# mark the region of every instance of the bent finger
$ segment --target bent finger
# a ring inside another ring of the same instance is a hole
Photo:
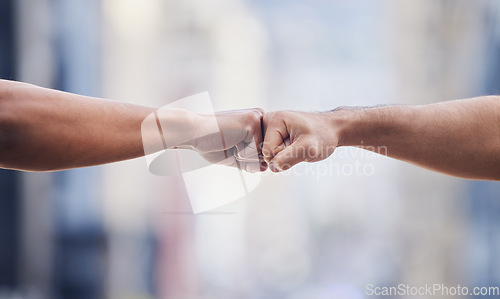
[[[295,142],[286,147],[281,151],[270,161],[269,168],[274,172],[279,172],[287,170],[299,163],[305,161],[312,161],[316,158],[312,156],[316,151],[310,148],[315,146],[303,138],[298,138]]]
[[[279,114],[266,114],[263,119],[264,135],[264,140],[262,149],[262,153],[266,161],[268,162],[286,147],[284,141],[289,137],[289,133],[284,120],[279,117]],[[275,117],[273,120],[273,115]]]

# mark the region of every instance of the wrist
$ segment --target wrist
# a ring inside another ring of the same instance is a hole
[[[161,110],[161,109],[157,111],[158,120],[161,124],[162,135],[163,135],[165,146],[168,149],[183,148],[194,149],[193,136],[195,135],[197,124],[199,120],[199,115],[190,111],[182,109],[167,109]]]
[[[351,146],[362,147],[385,146],[395,140],[400,140],[405,138],[409,132],[414,131],[415,125],[414,118],[417,107],[399,106],[383,106],[381,107],[362,108],[352,107],[340,107],[331,112],[334,126],[338,128],[339,136],[339,146]]]
[[[356,142],[357,137],[354,137],[360,133],[355,131],[359,117],[359,112],[352,108],[348,107],[339,107],[327,113],[330,119],[330,126],[334,129],[334,133],[338,139],[338,146],[351,146],[359,144],[359,142]]]

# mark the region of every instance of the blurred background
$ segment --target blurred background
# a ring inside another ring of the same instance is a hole
[[[53,173],[26,173],[0,170],[0,298],[291,298],[366,298],[365,285],[392,286],[403,283],[415,286],[438,283],[447,286],[500,286],[500,183],[469,181],[438,174],[395,160],[344,147],[324,162],[298,166],[292,173],[263,175],[261,183],[251,194],[210,214],[192,215],[182,178],[160,177],[148,173],[144,158],[104,166]],[[210,91],[215,110],[261,107],[266,110],[291,109],[309,111],[329,110],[341,105],[423,104],[500,92],[500,2],[492,0],[423,0],[419,1],[287,0],[101,0],[0,0],[0,77],[81,94],[158,107],[199,92]]]

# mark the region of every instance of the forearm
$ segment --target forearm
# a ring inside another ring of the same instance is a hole
[[[485,179],[500,180],[500,98],[491,96],[478,98],[446,102],[420,106],[394,106],[360,109],[342,108],[332,113],[335,125],[341,128],[339,146],[355,146],[378,152],[400,160],[406,161],[426,168],[456,176],[474,179]]]
[[[156,110],[154,108],[107,100],[92,98],[38,87],[32,85],[16,82],[0,80],[0,137],[2,141],[0,152],[0,167],[33,171],[61,170],[71,168],[95,165],[129,159],[144,155],[143,144],[141,134],[141,123],[150,114]]]

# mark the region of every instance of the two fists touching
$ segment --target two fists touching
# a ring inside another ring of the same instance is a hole
[[[345,107],[322,113],[282,111],[265,113],[262,109],[252,109],[220,112],[213,115],[204,115],[178,109],[160,109],[62,92],[15,81],[0,80],[0,168],[28,171],[53,171],[104,164],[135,158],[167,148],[192,148],[210,162],[236,167],[251,172],[264,171],[269,167],[273,172],[287,170],[301,161],[313,162],[327,158],[339,146],[352,146],[376,152],[429,169],[455,176],[472,179],[500,180],[500,96],[488,96],[423,105],[399,105],[361,108],[357,107]]]
[[[215,114],[200,114],[181,109],[149,107],[67,93],[20,82],[0,80],[0,168],[28,171],[55,171],[117,162],[155,153],[165,149],[185,148],[195,150],[209,162],[236,167],[249,172],[265,171],[268,167],[273,171],[285,170],[302,161],[315,161],[323,159],[332,153],[338,142],[336,130],[328,121],[325,113],[276,112],[266,113],[261,109],[251,109],[219,112]]]
[[[250,172],[264,171],[269,167],[272,172],[284,171],[303,161],[310,162],[320,161],[331,155],[339,143],[338,131],[331,119],[330,113],[312,113],[288,111],[281,111],[265,113],[262,109],[249,109],[243,110],[219,112],[215,116],[220,130],[220,134],[205,135],[190,142],[190,146],[197,151],[207,160],[213,163],[237,167]],[[203,123],[208,123],[209,116],[197,115],[201,120],[195,122],[198,130],[208,127]]]

